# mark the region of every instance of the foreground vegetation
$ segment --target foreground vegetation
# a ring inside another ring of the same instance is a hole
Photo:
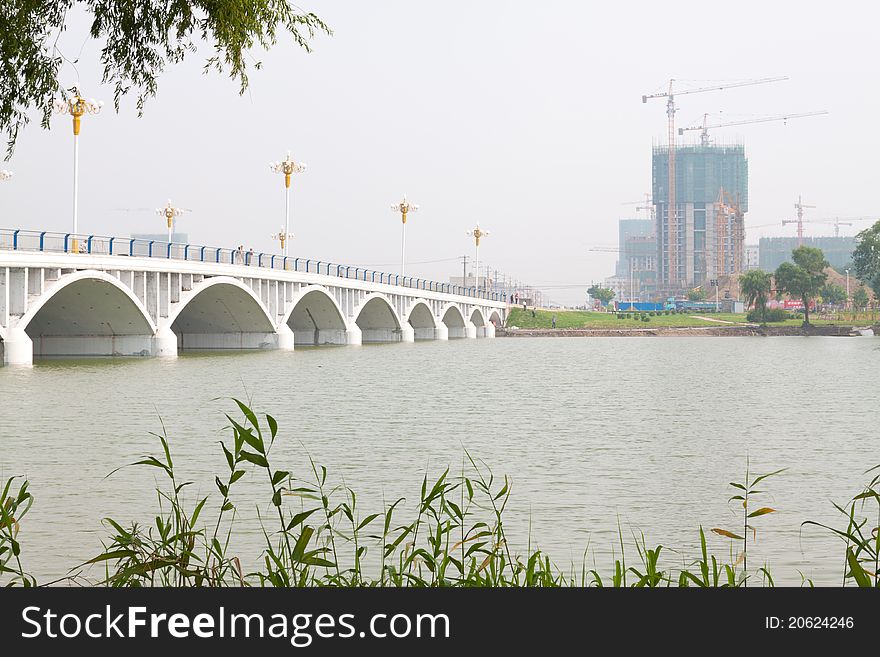
[[[228,471],[215,478],[216,492],[196,500],[185,499],[186,481],[180,481],[167,435],[157,435],[162,453],[146,456],[130,465],[157,469],[166,485],[158,488],[160,507],[151,526],[105,519],[109,534],[102,553],[71,571],[71,580],[112,587],[169,586],[194,587],[257,586],[405,587],[560,586],[722,586],[775,585],[767,567],[750,567],[749,543],[773,509],[759,503],[767,479],[782,471],[754,476],[747,467],[744,480],[731,483],[731,503],[741,510],[739,527],[710,529],[731,543],[727,558],[710,553],[703,528],[699,528],[700,552],[676,565],[663,561],[664,545],[650,545],[642,534],[625,542],[622,532],[607,571],[587,566],[587,549],[582,563],[562,568],[531,541],[522,555],[510,548],[503,519],[512,493],[509,478],[496,478],[486,465],[467,455],[467,465],[457,477],[447,470],[432,481],[424,478],[416,505],[408,506],[404,497],[386,504],[376,512],[363,514],[354,491],[343,485],[331,485],[326,468],[311,462],[311,475],[304,481],[273,465],[272,450],[278,436],[278,424],[268,415],[260,419],[248,406],[236,401],[241,418],[229,417],[229,438],[220,444]],[[844,545],[842,583],[868,587],[880,587],[880,474],[845,507],[836,506],[846,520],[841,529],[819,525],[840,538]],[[0,494],[0,581],[10,585],[37,586],[37,581],[25,569],[20,536],[25,518],[34,501],[27,482],[9,478]],[[248,571],[229,547],[237,515],[236,484],[246,477],[264,480],[266,501],[257,510],[265,543],[255,571]],[[205,518],[205,508],[217,508],[214,517]]]

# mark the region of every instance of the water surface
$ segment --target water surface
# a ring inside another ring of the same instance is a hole
[[[64,575],[68,568],[97,554],[108,533],[100,524],[103,517],[149,523],[155,512],[154,470],[128,469],[107,478],[111,470],[159,447],[150,431],[168,430],[180,475],[195,482],[190,497],[213,490],[213,474],[225,472],[225,461],[218,445],[233,396],[251,400],[255,409],[275,415],[281,427],[274,462],[306,477],[306,452],[358,492],[365,507],[402,496],[416,499],[423,474],[461,468],[463,447],[514,480],[509,529],[520,542],[528,532],[562,566],[577,562],[588,543],[604,571],[620,520],[624,533],[643,531],[651,543],[662,543],[673,562],[692,558],[699,526],[736,528],[738,521],[728,482],[742,479],[748,456],[755,471],[788,470],[767,482],[765,502],[780,512],[757,520],[758,535],[750,563],[768,562],[777,580],[797,585],[801,573],[827,585],[840,582],[842,549],[816,529],[801,529],[803,520],[838,521],[829,501],[846,502],[868,478],[863,471],[880,462],[876,392],[880,386],[880,341],[868,338],[548,338],[475,340],[184,356],[177,359],[122,359],[39,361],[33,369],[0,368],[2,409],[0,475],[26,474],[37,500],[21,532],[26,566],[43,581]],[[264,490],[246,478],[238,502],[247,516],[265,499]],[[237,546],[242,555],[258,555],[261,540],[253,523],[244,522]],[[729,542],[713,535],[709,545],[726,555]]]

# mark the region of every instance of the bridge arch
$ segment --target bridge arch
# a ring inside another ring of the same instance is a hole
[[[489,323],[493,324],[494,328],[499,328],[503,325],[503,321],[499,312],[498,309],[492,309],[491,313],[489,317]]]
[[[361,331],[361,341],[365,343],[370,342],[397,342],[402,340],[402,324],[398,315],[388,297],[380,293],[372,293],[367,295],[361,303],[355,310],[353,314],[356,324]]]
[[[467,337],[466,322],[464,315],[458,304],[450,303],[445,306],[441,311],[440,315],[442,323],[447,327],[449,339],[459,338],[463,338]]]
[[[33,342],[33,356],[68,356],[151,355],[153,347],[152,341],[156,327],[144,306],[131,290],[110,274],[95,270],[84,270],[64,275],[37,298],[18,322],[17,329],[22,329]]]
[[[264,305],[250,287],[233,277],[219,276],[208,278],[192,289],[168,317],[168,325],[176,336],[179,350],[209,350],[274,348],[277,344],[277,336],[274,324]]]
[[[489,337],[491,332],[491,336],[494,337],[494,330],[489,326],[482,309],[478,307],[474,307],[470,315],[470,322],[475,328],[475,337]]]
[[[345,344],[347,326],[342,310],[334,297],[326,287],[319,285],[309,285],[302,288],[294,298],[284,321],[294,333],[296,344],[318,345],[323,344]]]
[[[414,339],[419,340],[435,339],[437,331],[437,323],[430,306],[426,299],[418,298],[412,301],[403,322],[410,324],[414,332]]]

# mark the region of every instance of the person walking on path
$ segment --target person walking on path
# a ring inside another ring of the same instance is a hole
[[[551,319],[551,325],[553,329],[556,329],[556,317],[554,314]]]

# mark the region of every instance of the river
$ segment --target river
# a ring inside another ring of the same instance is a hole
[[[841,546],[820,529],[800,526],[805,519],[842,524],[830,501],[845,503],[870,478],[864,471],[880,462],[876,392],[880,387],[880,341],[869,338],[781,338],[666,337],[662,338],[551,338],[472,340],[181,356],[176,359],[111,359],[38,361],[32,369],[0,368],[2,415],[0,476],[27,475],[36,499],[20,533],[25,566],[43,582],[65,575],[69,568],[97,554],[109,532],[100,524],[103,517],[150,524],[156,509],[154,468],[130,468],[107,477],[112,470],[160,447],[150,432],[168,431],[180,478],[194,481],[189,496],[214,490],[212,480],[227,467],[216,441],[226,437],[224,413],[235,410],[230,397],[249,399],[256,410],[273,414],[281,427],[273,461],[298,475],[307,476],[306,452],[329,469],[329,478],[357,490],[366,514],[383,499],[417,498],[422,475],[460,469],[464,448],[513,480],[508,529],[522,543],[527,533],[562,567],[580,563],[586,545],[601,571],[607,572],[619,522],[626,538],[643,531],[649,544],[663,544],[666,563],[678,565],[695,557],[699,526],[735,529],[740,520],[728,482],[742,480],[748,458],[755,473],[787,468],[767,482],[761,503],[779,512],[756,519],[757,539],[749,554],[750,564],[767,563],[778,583],[800,584],[802,574],[820,584],[840,584],[843,555]],[[237,546],[243,555],[258,556],[262,539],[247,524]],[[238,507],[252,516],[257,493],[244,486]],[[726,557],[730,541],[710,534],[710,548]]]

